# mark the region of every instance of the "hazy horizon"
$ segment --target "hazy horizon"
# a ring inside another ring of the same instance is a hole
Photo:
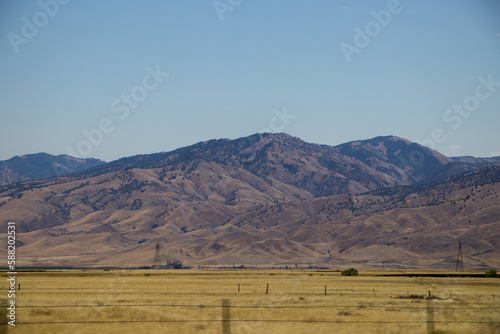
[[[213,140],[235,140],[241,138],[245,138],[249,136],[242,136],[244,137],[230,138],[213,138],[205,140],[195,142],[195,143],[188,144],[184,146],[177,147],[167,151],[161,151],[142,153],[135,154],[127,156],[123,156],[116,159],[111,160],[107,160],[99,159],[99,160],[106,162],[106,163],[138,155],[143,155],[159,153],[166,152],[171,152],[181,148],[192,146],[202,142],[205,142]],[[11,157],[7,159],[1,160],[0,161],[5,161],[15,157],[19,157],[31,155],[42,154],[49,154],[54,156],[63,155],[70,155],[66,153],[56,154],[52,154],[48,152],[32,152],[34,153],[19,154]],[[330,144],[311,142],[307,143],[314,144],[323,145],[336,146],[348,143],[349,142],[345,142],[336,144]],[[383,137],[394,136],[392,135],[384,135],[370,138],[364,138],[354,141],[361,141],[373,139],[379,137]],[[492,156],[488,157],[480,156],[472,156],[478,158],[484,158],[499,157],[497,156]],[[447,156],[451,158],[456,157],[463,157],[468,155],[462,156]],[[99,158],[89,157],[85,158],[91,158],[97,159]],[[258,133],[248,135],[250,136],[254,135]],[[399,137],[398,135],[393,137]],[[76,157],[75,155],[71,157]],[[286,133],[284,134],[291,135]],[[303,139],[298,137],[296,138]]]

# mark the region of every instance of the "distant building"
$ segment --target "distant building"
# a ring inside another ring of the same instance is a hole
[[[178,260],[173,260],[167,259],[166,269],[183,269],[182,262]]]

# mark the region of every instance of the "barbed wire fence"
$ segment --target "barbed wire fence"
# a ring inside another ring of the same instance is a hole
[[[190,319],[157,319],[153,320],[137,319],[119,319],[99,320],[79,319],[64,321],[38,320],[30,321],[25,318],[16,322],[16,326],[51,325],[66,325],[71,327],[84,325],[101,324],[159,323],[179,323],[183,324],[204,323],[220,323],[221,333],[226,334],[231,334],[231,324],[247,324],[256,329],[255,325],[266,323],[292,323],[362,325],[420,325],[426,328],[428,333],[433,333],[435,325],[444,324],[481,325],[500,326],[500,318],[491,321],[483,320],[474,320],[462,318],[459,320],[449,317],[449,312],[463,313],[468,312],[500,311],[500,306],[496,306],[494,293],[490,302],[485,302],[474,307],[467,306],[437,305],[433,302],[444,298],[434,295],[429,291],[427,296],[408,294],[410,298],[426,299],[426,305],[405,305],[383,304],[373,305],[348,303],[335,305],[330,304],[320,305],[273,305],[269,306],[255,305],[231,305],[231,300],[227,298],[221,300],[221,304],[215,305],[189,304],[153,304],[149,303],[143,304],[104,304],[66,305],[16,305],[17,310],[39,310],[49,315],[61,309],[89,309],[89,311],[98,313],[107,308],[161,308],[166,312],[172,309],[185,309],[193,314]],[[291,310],[304,310],[313,311],[318,309],[329,310],[344,310],[354,309],[364,311],[380,309],[407,310],[415,314],[420,314],[419,319],[410,318],[393,320],[348,320],[344,318],[321,318],[313,320],[304,316],[304,318],[295,318],[287,317],[287,313]],[[220,309],[220,319],[198,318],[192,311],[197,308],[206,309]],[[344,292],[332,290],[336,293],[340,293],[345,297],[346,293],[354,295],[369,295],[369,292],[349,291]],[[266,311],[277,310],[282,311],[279,318],[265,316]],[[244,310],[246,315],[244,318],[231,316],[231,310]],[[3,315],[7,307],[6,300],[0,300],[0,305]],[[1,326],[7,326],[4,319]],[[270,287],[266,285],[266,294]],[[395,298],[405,298],[400,295]],[[486,293],[482,297],[489,297]],[[372,294],[376,296],[375,289]],[[252,317],[256,315],[260,318]]]

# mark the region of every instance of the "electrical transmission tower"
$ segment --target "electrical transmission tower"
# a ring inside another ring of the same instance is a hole
[[[464,271],[463,262],[462,249],[461,242],[459,242],[458,252],[457,257],[456,267],[456,271]]]
[[[157,242],[155,248],[154,263],[154,267],[155,269],[159,269],[161,265],[160,252],[160,244],[161,243]]]

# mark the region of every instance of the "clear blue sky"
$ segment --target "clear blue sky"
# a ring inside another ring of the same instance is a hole
[[[10,1],[0,2],[0,160],[28,153],[68,154],[74,152],[109,161],[125,156],[170,150],[213,138],[236,138],[267,130],[285,132],[311,142],[331,145],[383,135],[395,135],[426,144],[449,156],[469,155],[480,156],[500,156],[500,2],[471,0],[331,1],[274,0],[270,1],[243,0],[141,1],[54,0],[33,1]],[[149,72],[160,70],[155,79]],[[377,22],[371,11],[379,14]]]

